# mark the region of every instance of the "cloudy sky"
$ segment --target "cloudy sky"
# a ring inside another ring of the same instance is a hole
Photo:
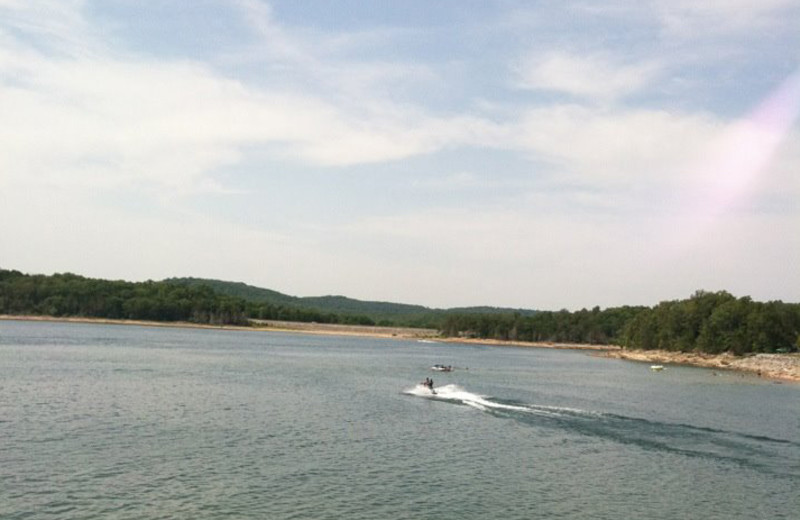
[[[440,307],[487,305],[550,309],[656,303],[690,296],[696,289],[723,290],[760,300],[800,301],[800,0],[632,0],[578,1],[400,0],[389,2],[285,0],[0,0],[0,267],[36,273],[72,272],[92,277],[132,280],[193,276],[238,281],[299,296],[331,294]]]

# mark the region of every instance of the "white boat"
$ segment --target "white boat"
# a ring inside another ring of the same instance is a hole
[[[433,366],[432,365],[431,370],[443,372],[450,372],[454,369],[453,368],[452,366],[446,366],[439,364],[437,364]]]
[[[651,365],[650,368],[653,371],[660,371],[664,370],[664,366],[662,365]]]

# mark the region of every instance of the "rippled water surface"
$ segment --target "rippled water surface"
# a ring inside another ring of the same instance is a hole
[[[0,321],[0,518],[115,519],[167,518],[358,519],[700,518],[707,519],[800,518],[800,386],[687,367],[672,367],[655,374],[642,364],[602,359],[578,352],[251,332]],[[435,378],[436,396],[415,384],[426,377]],[[436,362],[458,367],[450,374],[429,371]]]

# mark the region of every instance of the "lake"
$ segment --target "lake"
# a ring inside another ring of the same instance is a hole
[[[46,322],[0,321],[0,519],[113,519],[469,519],[632,519],[798,519],[800,504],[800,385],[782,384],[733,373],[674,366],[652,373],[647,365],[592,356],[587,352],[275,333]],[[415,386],[431,376],[439,392],[435,397]],[[451,373],[432,372],[429,367],[439,363],[456,367]]]

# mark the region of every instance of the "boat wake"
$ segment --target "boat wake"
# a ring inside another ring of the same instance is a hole
[[[422,384],[418,384],[414,388],[404,391],[407,394],[466,405],[487,412],[517,412],[527,414],[558,417],[565,414],[576,416],[596,416],[598,413],[562,407],[522,404],[510,402],[504,402],[500,400],[470,392],[455,384],[450,384],[434,388],[433,392]]]
[[[582,436],[600,438],[617,443],[635,445],[646,450],[666,452],[689,457],[713,458],[730,462],[764,472],[800,477],[800,469],[794,462],[800,453],[800,443],[788,440],[698,426],[625,416],[606,412],[590,411],[564,407],[520,403],[472,393],[454,383],[434,388],[436,394],[421,384],[403,393],[433,400],[469,406],[497,417],[512,419],[533,426],[564,431]]]

